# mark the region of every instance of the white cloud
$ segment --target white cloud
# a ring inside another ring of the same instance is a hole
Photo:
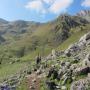
[[[57,14],[61,12],[63,12],[72,4],[73,0],[56,0],[51,6],[49,9],[50,11],[56,14]]]
[[[48,4],[52,4],[55,0],[41,0]]]
[[[27,9],[34,10],[38,12],[40,12],[40,11],[44,12],[44,10],[43,3],[39,0],[36,0],[28,2],[26,6],[25,6]]]
[[[84,0],[81,5],[85,7],[90,7],[90,0]]]
[[[34,10],[39,12],[40,13],[44,14],[48,13],[59,14],[62,12],[66,11],[69,6],[73,3],[73,0],[31,0],[33,1],[29,1],[25,7],[31,10]],[[48,7],[45,6],[46,3]]]

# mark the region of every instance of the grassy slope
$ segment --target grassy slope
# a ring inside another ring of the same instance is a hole
[[[79,40],[80,37],[89,31],[90,25],[85,26],[82,31],[80,27],[74,28],[71,30],[71,34],[72,33],[70,37],[60,45],[58,47],[48,46],[48,44],[47,39],[51,40],[52,44],[56,44],[52,41],[53,39],[54,34],[55,36],[54,32],[55,34],[55,30],[54,30],[56,25],[58,24],[59,26],[59,20],[57,23],[53,22],[54,23],[48,23],[38,27],[36,31],[31,35],[29,36],[28,34],[26,37],[22,37],[22,40],[21,40],[14,42],[13,42],[9,45],[5,47],[1,47],[1,51],[0,51],[1,52],[0,55],[2,53],[3,49],[7,49],[5,50],[9,52],[6,52],[7,54],[9,53],[10,55],[14,52],[17,51],[23,47],[25,47],[25,49],[29,50],[29,52],[27,52],[28,54],[23,57],[22,56],[22,60],[26,61],[31,60],[33,60],[38,53],[39,53],[43,56],[44,55],[48,55],[54,47],[55,48],[58,50],[63,50],[67,48],[70,44],[74,43]],[[21,67],[21,64],[13,64],[12,66],[8,65],[5,66],[4,64],[4,67],[0,68],[0,78],[1,76],[6,77],[4,76],[9,75],[13,73],[13,71],[16,72],[17,70],[17,68]],[[31,48],[31,44],[33,48],[32,42],[34,42],[38,41],[37,49],[33,51],[31,51],[29,49]],[[10,68],[11,67],[13,68]]]
[[[69,38],[60,45],[58,46],[57,50],[64,50],[68,48],[68,46],[72,44],[77,42],[81,37],[82,36],[86,33],[90,31],[89,29],[90,27],[89,23],[87,26],[86,24],[86,28],[85,26],[82,31],[80,28],[76,28],[73,30],[75,31],[75,29],[78,29],[76,30],[78,31],[74,32],[73,33]]]
[[[51,51],[53,49],[52,45],[50,48],[48,45],[45,45],[45,46],[44,45],[45,42],[42,41],[48,38],[50,38],[48,39],[52,38],[52,34],[53,35],[51,31],[51,28],[52,30],[55,26],[52,24],[47,24],[45,25],[41,26],[43,27],[38,27],[36,32],[34,33],[32,34],[34,35],[29,36],[23,37],[21,41],[14,42],[9,46],[7,47],[6,45],[6,49],[13,49],[17,50],[24,46],[30,47],[28,46],[30,46],[32,41],[31,39],[33,39],[30,37],[34,37],[35,35],[36,39],[40,39],[39,44],[37,49],[35,51],[27,53],[29,54],[27,56],[26,54],[23,58],[22,56],[22,60],[26,61],[30,60],[34,60],[32,59],[36,57],[35,56],[39,53],[42,55],[45,54],[43,55],[48,55]],[[90,31],[90,25],[88,25],[84,27],[82,31],[80,27],[74,28],[73,29],[72,31],[71,29],[72,35],[60,45],[57,47],[55,48],[58,50],[65,50],[70,44],[74,43],[79,40],[79,38],[89,31]],[[19,70],[25,66],[25,63],[14,63],[16,64],[9,65],[7,64],[0,66],[0,79],[6,78],[7,77],[18,72]],[[19,89],[19,90],[23,90],[25,89],[21,89],[23,88],[21,87],[26,88],[24,84],[23,83]],[[40,42],[44,42],[43,43],[44,48],[45,47],[45,49],[44,51],[42,46],[41,46],[42,44]]]
[[[25,78],[19,86],[18,86],[16,90],[28,90],[28,87],[26,82],[27,82]]]
[[[10,76],[15,74],[24,68],[25,64],[26,63],[16,63],[12,64],[11,65],[9,64],[1,65],[0,68],[0,80],[4,79],[5,78],[10,77]]]
[[[83,27],[83,29],[80,28],[81,27],[73,28],[73,30],[70,31],[72,32],[71,36],[61,44],[58,47],[56,47],[56,50],[64,50],[68,48],[68,46],[76,42],[80,39],[81,36],[83,36],[86,33],[90,31],[89,28],[90,28],[90,25],[88,24],[88,25],[86,25],[85,27]],[[43,50],[42,47],[40,47],[35,51],[31,53],[30,53],[30,55],[29,54],[27,56],[23,57],[24,60],[29,60],[36,56],[38,53],[41,53],[42,56],[43,51],[42,51]],[[52,47],[47,47],[45,48],[44,53],[45,55],[48,55],[51,52],[52,49],[54,49]],[[38,36],[38,33],[37,33]],[[73,31],[73,32],[72,31]]]
[[[66,39],[63,38],[67,38],[67,33],[63,33],[66,32],[63,30],[65,30],[68,32],[70,31],[67,31],[67,30],[71,28],[71,27],[75,29],[73,31],[75,30],[76,31],[77,30],[73,27],[79,26],[83,24],[83,22],[81,22],[82,18],[77,17],[73,17],[69,16],[65,15],[67,16],[62,16],[51,22],[44,24],[41,25],[37,27],[33,27],[33,29],[37,30],[31,34],[29,31],[30,27],[28,30],[27,34],[23,35],[22,34],[22,38],[15,41],[12,41],[9,45],[5,45],[7,46],[5,47],[10,55],[18,57],[17,55],[21,54],[19,53],[22,52],[26,52],[24,53],[24,57],[22,56],[20,56],[24,58],[22,59],[26,59],[29,60],[36,56],[39,52],[42,56],[44,55],[48,55],[51,51],[52,49],[57,47],[60,43]],[[73,37],[74,34],[76,37],[75,32],[74,33],[70,38],[63,43],[65,44],[60,45],[59,48],[64,48],[68,46],[70,42],[71,43],[73,41],[74,41],[79,38],[79,36],[78,34],[76,38]],[[24,51],[22,50],[24,47]],[[82,35],[81,32],[80,34]]]

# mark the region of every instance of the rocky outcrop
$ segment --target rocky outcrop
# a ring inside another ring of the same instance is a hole
[[[81,37],[78,43],[79,47],[82,47],[89,44],[90,40],[90,32]]]
[[[90,73],[90,67],[86,66],[87,67],[80,67],[75,69],[74,72],[76,75],[88,75],[86,74]]]
[[[74,52],[75,54],[75,52],[80,50],[80,48],[77,44],[73,44],[69,46],[67,50],[65,50],[65,55],[69,56],[70,57]]]
[[[79,16],[86,16],[90,15],[90,10],[82,10],[78,13],[76,14]]]
[[[78,81],[73,82],[70,88],[70,90],[90,90],[90,78],[85,78],[87,79],[82,79]]]
[[[87,54],[84,60],[83,61],[83,66],[89,66],[90,68],[90,54]]]
[[[90,10],[81,10],[78,14],[77,12],[77,16],[81,17],[85,19],[90,22]]]
[[[49,60],[54,60],[58,57],[64,54],[64,51],[56,51],[54,48],[51,53],[52,54],[50,54],[44,59]]]
[[[65,55],[69,56],[73,55],[78,52],[79,52],[87,46],[90,45],[90,32],[81,37],[79,41],[76,43],[69,46],[68,49],[66,49],[64,53],[65,53]]]

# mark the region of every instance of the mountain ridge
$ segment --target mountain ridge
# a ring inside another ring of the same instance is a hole
[[[44,55],[48,54],[51,50],[53,48],[59,47],[61,44],[73,35],[73,33],[77,33],[82,31],[79,30],[81,30],[85,31],[85,26],[86,28],[89,23],[90,22],[86,20],[86,19],[79,16],[73,16],[66,14],[64,14],[58,17],[58,18],[51,22],[45,23],[38,23],[26,21],[20,20],[13,21],[6,24],[1,25],[0,28],[0,35],[5,41],[1,43],[1,47],[3,44],[5,48],[8,49],[7,46],[9,46],[9,53],[11,53],[17,57],[17,56],[19,57],[24,56],[35,53],[35,55],[40,52],[41,53]],[[19,56],[18,52],[19,53],[23,51],[24,49],[24,54],[23,56],[21,55]],[[45,48],[45,52],[44,50]],[[13,54],[12,52],[13,50]],[[76,29],[77,28],[79,29]],[[16,48],[13,48],[14,47]]]
[[[89,16],[88,14],[88,19],[86,16],[82,16],[74,15],[74,16],[66,14],[63,14],[56,19],[50,22],[46,23],[38,23],[20,20],[18,20],[10,22],[5,22],[0,24],[0,81],[2,81],[0,85],[0,89],[2,87],[7,87],[6,85],[11,88],[17,88],[18,85],[18,89],[15,90],[28,90],[27,83],[25,82],[29,82],[28,84],[29,88],[35,88],[40,84],[40,88],[35,90],[40,90],[44,89],[46,90],[49,88],[50,90],[55,89],[53,90],[59,89],[72,90],[76,90],[80,89],[77,87],[86,88],[84,89],[89,88],[90,80],[89,81],[87,80],[90,79],[89,72],[90,74],[90,27]],[[82,86],[83,82],[85,84]],[[39,77],[40,83],[38,80]],[[87,76],[88,73],[89,78]],[[83,79],[83,78],[87,78],[87,79]],[[37,84],[38,81],[38,85]]]

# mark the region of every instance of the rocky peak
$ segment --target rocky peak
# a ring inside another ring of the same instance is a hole
[[[76,14],[79,16],[90,16],[90,10],[82,10],[78,13]]]

